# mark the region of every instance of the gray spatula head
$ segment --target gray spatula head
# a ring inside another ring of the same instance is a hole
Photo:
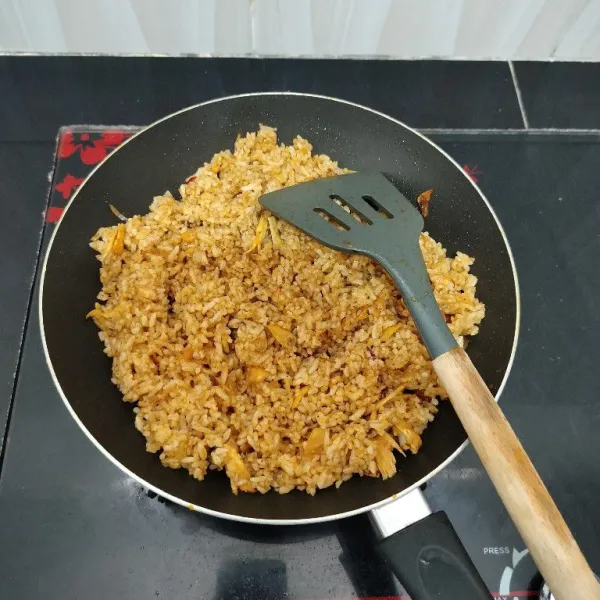
[[[423,225],[423,218],[419,212],[383,174],[375,172],[358,172],[351,174],[317,180],[282,189],[262,196],[259,201],[263,207],[327,246],[343,252],[364,254],[380,262],[398,286],[433,358],[455,347],[456,343],[435,300],[418,241]]]
[[[360,172],[322,179],[286,188],[262,196],[259,201],[262,206],[321,242],[337,250],[362,253],[375,257],[381,252],[388,252],[388,247],[378,247],[380,243],[397,241],[402,244],[415,243],[423,227],[423,217],[385,176],[377,172]]]

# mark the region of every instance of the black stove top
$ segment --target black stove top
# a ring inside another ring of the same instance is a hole
[[[70,600],[175,598],[179,599],[391,598],[403,593],[374,550],[372,528],[364,515],[336,523],[299,527],[269,527],[226,522],[191,512],[149,493],[111,464],[91,445],[68,414],[52,384],[41,349],[36,299],[31,308],[0,482],[0,572],[4,598],[34,600],[44,597]],[[475,178],[499,215],[514,252],[521,285],[522,327],[516,361],[500,402],[595,571],[600,573],[600,520],[597,509],[600,492],[600,412],[597,407],[600,385],[596,375],[600,279],[598,268],[600,253],[600,133],[507,132],[481,133],[436,130],[427,132]],[[434,509],[445,509],[492,592],[502,598],[537,597],[542,580],[472,449],[468,447],[455,461],[426,485],[425,494]],[[62,147],[53,178],[52,206],[48,211],[44,245],[66,199],[87,170],[82,152],[108,152],[119,142],[118,133],[79,129]]]

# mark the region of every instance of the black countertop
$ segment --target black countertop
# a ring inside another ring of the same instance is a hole
[[[29,141],[52,140],[61,125],[77,123],[144,125],[179,109],[217,97],[259,91],[296,91],[341,97],[387,113],[416,127],[489,128],[519,128],[523,125],[508,64],[503,62],[401,61],[203,58],[0,57],[0,88],[2,92],[2,110],[0,114],[0,141]]]
[[[356,546],[356,534],[368,541],[368,526],[364,520],[281,532],[225,524],[158,501],[114,468],[89,445],[65,411],[51,385],[40,350],[36,316],[32,314],[24,347],[21,343],[31,305],[34,274],[38,258],[56,133],[66,123],[144,124],[184,106],[222,95],[262,90],[293,90],[338,96],[374,107],[429,132],[458,160],[470,165],[502,220],[516,256],[523,294],[523,329],[516,363],[502,400],[505,409],[596,571],[600,571],[600,522],[595,510],[600,487],[597,401],[600,386],[595,379],[598,298],[600,287],[596,258],[600,255],[600,214],[596,197],[599,184],[600,139],[596,133],[505,132],[525,127],[508,63],[499,62],[211,59],[1,57],[0,62],[0,189],[4,210],[0,225],[0,272],[4,291],[0,323],[0,435],[2,439],[12,405],[7,441],[3,446],[0,480],[0,576],[11,598],[73,598],[226,597],[223,587],[228,581],[229,597],[260,597],[267,588],[277,597],[325,597],[386,596],[396,591],[376,555]],[[469,449],[429,484],[427,495],[432,505],[446,509],[491,588],[504,567],[501,556],[484,548],[518,548],[519,541],[475,455]],[[514,68],[530,127],[597,127],[598,65],[519,63]],[[496,129],[494,135],[450,130]],[[239,581],[243,589],[232,592],[231,581]],[[565,92],[562,82],[576,82]]]

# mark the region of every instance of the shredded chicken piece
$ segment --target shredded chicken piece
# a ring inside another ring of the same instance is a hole
[[[403,385],[399,386],[395,389],[389,394],[370,408],[372,409],[368,411],[370,415],[378,410],[401,393],[402,393],[405,387],[403,383]]]
[[[291,408],[294,409],[298,407],[301,401],[306,395],[307,394],[309,389],[307,385],[304,387],[299,389],[294,396],[294,398],[292,402]]]
[[[357,319],[360,320],[361,320],[365,319],[368,315],[368,313],[369,307],[363,307],[359,312],[357,315]]]
[[[232,481],[234,493],[237,493],[237,487],[243,491],[252,491],[252,487],[250,484],[250,473],[243,460],[235,448],[229,445],[224,446],[228,452],[225,461],[225,468],[228,476]]]
[[[266,370],[260,367],[249,367],[247,370],[247,379],[249,383],[254,384],[262,383],[266,378],[268,374]]]
[[[192,361],[193,357],[194,350],[191,346],[187,346],[182,352],[181,356],[184,361]]]
[[[114,244],[115,238],[116,238],[117,230],[115,229],[108,234],[109,236],[102,252],[100,259],[103,263],[106,260],[110,253]]]
[[[402,449],[408,449],[414,454],[416,454],[420,448],[422,443],[421,437],[413,430],[407,422],[403,420],[399,420],[394,425],[393,429],[395,434],[399,437]]]
[[[274,216],[270,216],[268,219],[269,228],[273,245],[275,247],[280,247],[282,242],[278,232],[277,225],[277,220]]]
[[[402,326],[402,324],[398,323],[398,324],[388,327],[382,332],[380,339],[384,342],[390,339]]]
[[[325,435],[326,431],[321,428],[316,428],[312,430],[304,449],[306,455],[315,454],[320,452],[324,445]]]
[[[125,224],[120,223],[117,227],[116,233],[112,241],[110,252],[118,256],[122,254],[124,250],[125,228]]]
[[[434,190],[432,189],[428,189],[420,194],[417,199],[417,203],[421,212],[423,217],[427,217],[429,213],[429,208],[432,194]]]
[[[281,345],[286,346],[290,342],[292,335],[290,331],[276,324],[268,325],[267,324],[267,328],[272,335]]]
[[[268,222],[266,215],[262,215],[259,220],[256,230],[256,232],[249,249],[245,253],[249,253],[259,248],[261,245],[266,235],[267,230]]]
[[[188,230],[181,234],[181,239],[185,242],[193,242],[196,237],[196,233],[193,231]]]
[[[99,304],[96,304],[96,307],[86,315],[86,318],[91,318],[98,323],[100,323],[109,319],[119,313],[119,308],[118,306],[110,310],[105,310],[103,306]]]
[[[400,450],[400,448],[395,440],[390,436],[384,433],[375,443],[376,452],[375,455],[375,460],[384,480],[393,476],[396,472],[396,461],[392,449]]]
[[[102,311],[98,308],[94,308],[94,309],[87,313],[86,318],[94,318],[92,319],[100,318],[103,316]]]

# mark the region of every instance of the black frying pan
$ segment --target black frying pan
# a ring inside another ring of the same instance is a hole
[[[419,486],[451,461],[465,446],[466,436],[449,402],[442,403],[436,419],[425,432],[421,452],[398,461],[398,473],[389,480],[355,477],[338,489],[322,490],[313,498],[304,492],[232,495],[225,474],[210,472],[202,483],[182,471],[164,468],[155,454],[146,453],[144,437],[134,428],[132,406],[123,402],[117,388],[111,382],[110,362],[104,353],[95,325],[84,317],[93,305],[99,288],[98,263],[87,243],[98,228],[115,222],[106,205],[110,202],[126,215],[145,214],[153,196],[170,189],[175,195],[181,182],[218,151],[232,147],[237,135],[256,130],[259,123],[276,126],[281,142],[289,143],[298,133],[312,142],[317,152],[327,154],[349,169],[383,171],[409,199],[432,187],[436,196],[425,228],[452,253],[460,250],[477,258],[472,271],[479,278],[478,295],[487,307],[480,333],[469,344],[469,355],[491,390],[498,396],[509,372],[516,344],[519,318],[519,292],[514,265],[506,237],[490,205],[479,190],[450,157],[424,137],[394,119],[364,107],[332,98],[290,93],[269,93],[237,96],[204,103],[173,114],[137,134],[99,165],[74,195],[54,233],[43,268],[40,301],[42,335],[49,366],[63,400],[82,429],[106,456],[140,483],[175,502],[223,518],[267,524],[299,524],[341,518],[377,508]],[[438,527],[431,517],[429,527]]]

